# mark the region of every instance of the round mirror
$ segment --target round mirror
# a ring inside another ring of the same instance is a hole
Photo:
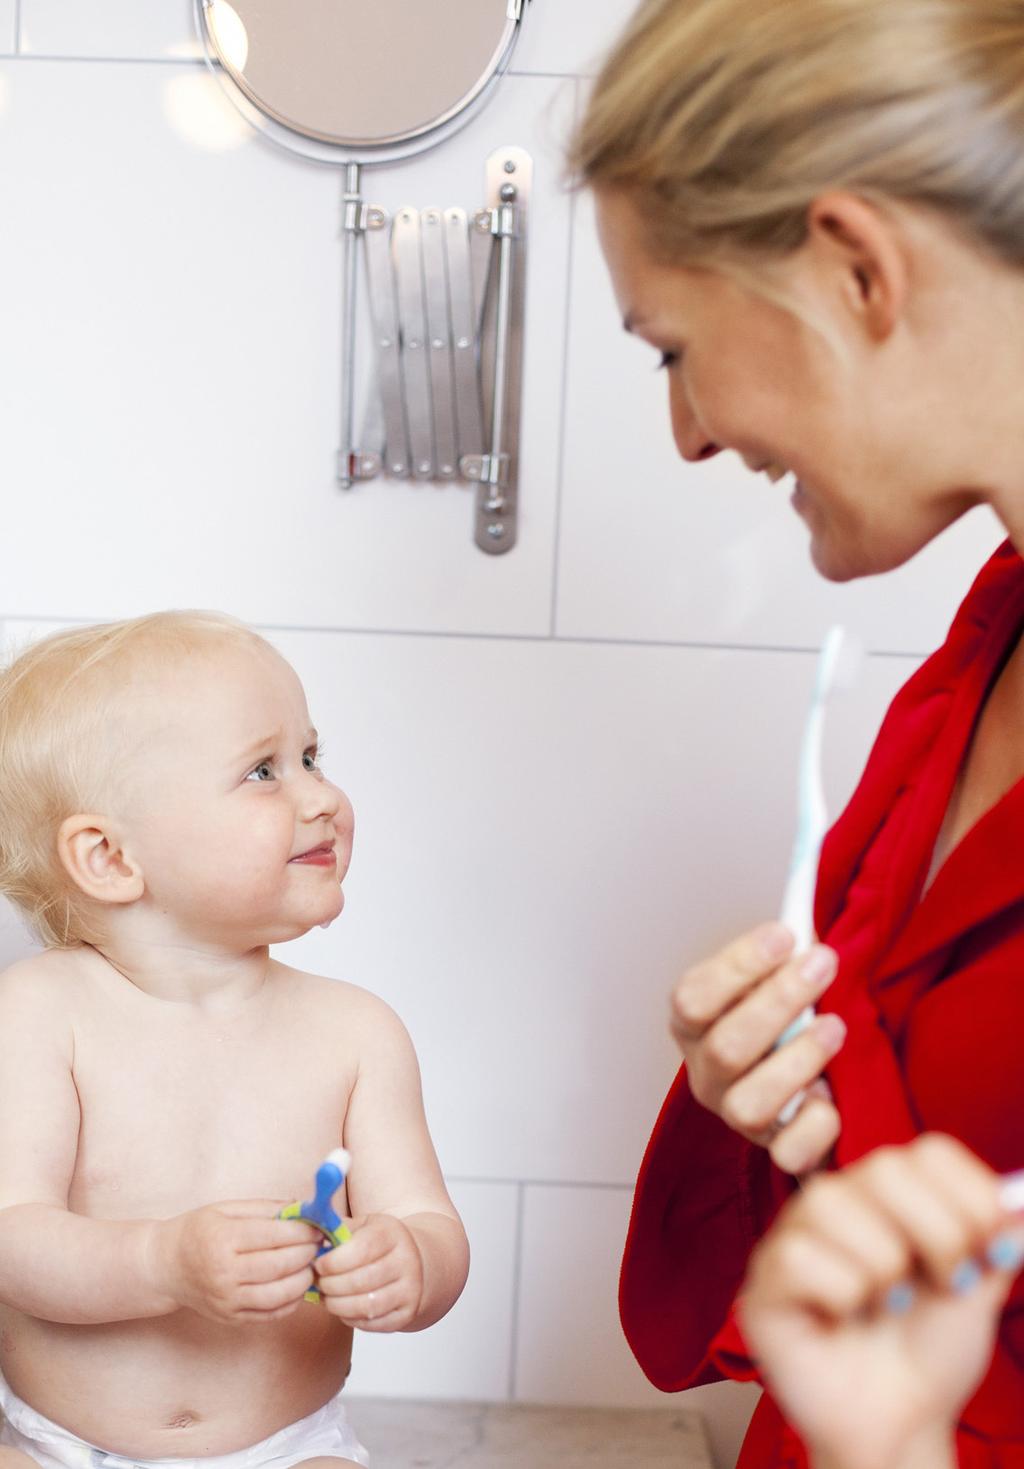
[[[239,94],[269,124],[276,140],[308,155],[355,160],[402,156],[431,145],[467,120],[506,66],[519,31],[520,0],[306,0],[196,0],[200,31],[209,57],[216,60]]]

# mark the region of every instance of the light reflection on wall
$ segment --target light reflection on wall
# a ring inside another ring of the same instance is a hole
[[[172,129],[189,144],[208,151],[221,152],[237,149],[252,138],[252,130],[226,97],[215,79],[207,71],[183,72],[164,81],[162,100],[164,114]]]

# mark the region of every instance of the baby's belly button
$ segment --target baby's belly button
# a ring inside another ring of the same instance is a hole
[[[186,1429],[197,1425],[202,1421],[199,1414],[190,1409],[183,1409],[170,1415],[165,1425],[168,1429]]]

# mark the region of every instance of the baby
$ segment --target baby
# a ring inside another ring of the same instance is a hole
[[[459,1297],[468,1270],[467,1238],[444,1185],[425,1122],[416,1057],[403,1026],[385,1003],[357,987],[299,971],[269,958],[268,948],[338,916],[354,830],[348,798],[324,776],[303,690],[293,668],[256,633],[215,613],[168,613],[55,635],[31,647],[0,678],[0,888],[25,912],[47,948],[0,975],[0,1445],[0,1463],[105,1469],[202,1458],[228,1469],[367,1464],[339,1398],[350,1364],[353,1331],[416,1331],[439,1320]],[[342,1142],[353,1156],[347,1196],[334,1199],[354,1237],[316,1259],[322,1238],[308,1225],[275,1217],[288,1201],[310,1196],[316,1166]],[[323,1304],[302,1300],[315,1281]]]

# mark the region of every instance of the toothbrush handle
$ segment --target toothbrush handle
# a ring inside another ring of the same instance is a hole
[[[315,1196],[309,1208],[310,1214],[331,1230],[337,1229],[340,1223],[340,1218],[332,1206],[332,1199],[343,1181],[343,1174],[336,1164],[326,1160],[318,1169],[315,1178]]]
[[[816,1012],[814,1006],[808,1004],[782,1033],[775,1043],[775,1050],[780,1048],[806,1031],[811,1025],[816,1017]]]

